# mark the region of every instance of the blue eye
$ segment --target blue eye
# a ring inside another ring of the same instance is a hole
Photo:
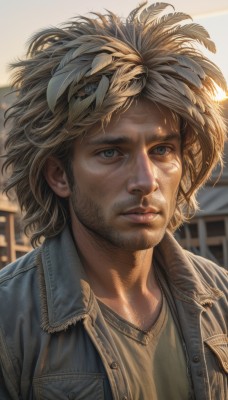
[[[106,149],[108,150],[104,150],[102,151],[103,157],[107,158],[111,158],[117,155],[117,151],[114,149]]]
[[[169,153],[170,152],[170,148],[166,146],[159,146],[157,147],[153,150],[156,154],[163,156],[161,155],[165,155]]]

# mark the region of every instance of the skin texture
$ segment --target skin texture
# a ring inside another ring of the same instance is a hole
[[[69,202],[73,236],[88,278],[96,296],[126,319],[144,329],[150,327],[158,315],[161,304],[161,293],[155,277],[152,265],[153,249],[161,240],[176,206],[176,198],[182,173],[180,129],[179,121],[173,118],[167,109],[155,106],[147,100],[141,100],[133,105],[124,113],[114,116],[104,132],[92,130],[82,139],[76,139],[72,164],[74,180],[73,189],[69,185],[63,169],[58,161],[52,160],[48,164],[46,177],[49,183],[58,195],[69,198]]]
[[[181,176],[181,163],[179,127],[170,115],[166,116],[157,109],[144,101],[132,106],[128,111],[121,115],[114,117],[106,130],[95,135],[92,132],[81,140],[76,140],[73,162],[73,171],[75,183],[71,197],[71,216],[76,236],[79,223],[88,231],[92,238],[129,251],[143,250],[155,246],[162,239],[167,225],[175,209],[177,192]]]

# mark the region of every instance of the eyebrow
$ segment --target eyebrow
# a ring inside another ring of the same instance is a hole
[[[128,137],[123,136],[117,137],[107,137],[104,133],[104,136],[90,141],[89,145],[112,145],[116,146],[117,145],[130,144],[132,143],[132,139]],[[164,142],[173,141],[175,140],[179,142],[181,141],[181,138],[180,133],[175,132],[162,136],[158,134],[155,134],[147,141],[152,142],[158,142],[156,141]]]

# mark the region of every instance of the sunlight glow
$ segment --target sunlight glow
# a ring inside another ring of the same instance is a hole
[[[214,99],[217,101],[219,101],[219,102],[224,100],[228,98],[227,93],[221,89],[221,88],[216,85],[216,91],[214,95]]]

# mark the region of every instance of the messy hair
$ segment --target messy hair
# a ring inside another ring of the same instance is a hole
[[[41,31],[34,35],[30,41],[26,58],[15,63],[11,66],[14,70],[13,85],[18,93],[16,103],[8,110],[7,119],[11,119],[11,126],[6,143],[6,160],[3,168],[10,168],[11,174],[6,188],[6,192],[14,188],[24,216],[25,233],[32,233],[32,244],[37,244],[42,237],[50,237],[59,233],[67,223],[68,215],[67,203],[55,194],[46,182],[43,171],[48,157],[53,156],[61,160],[66,170],[70,171],[72,143],[80,136],[84,136],[99,121],[103,129],[108,124],[113,114],[126,111],[136,99],[146,99],[156,106],[164,106],[181,119],[181,127],[183,155],[183,174],[178,192],[176,208],[169,225],[173,231],[197,209],[196,192],[208,179],[214,166],[218,163],[222,164],[222,155],[225,137],[225,127],[220,108],[213,98],[217,85],[226,91],[226,83],[220,69],[202,53],[202,46],[212,52],[216,51],[215,46],[208,33],[202,26],[192,22],[191,17],[185,13],[177,12],[167,3],[156,3],[149,6],[145,2],[132,11],[125,20],[108,11],[104,14],[96,13],[90,17],[78,17],[60,27],[53,27]]]

